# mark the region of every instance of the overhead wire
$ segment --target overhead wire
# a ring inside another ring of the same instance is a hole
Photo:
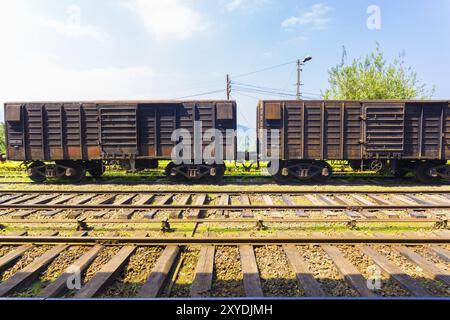
[[[265,90],[249,88],[241,87],[234,87],[235,92],[236,91],[261,94],[264,94],[276,96],[290,97],[294,97],[297,95],[293,94],[280,92]]]
[[[196,94],[175,98],[175,100],[186,99],[195,97],[204,96],[217,93],[221,93],[227,91],[224,89],[219,90],[212,91]]]
[[[294,60],[285,63],[269,67],[254,71],[242,74],[237,75],[231,77],[235,79],[244,77],[259,73],[274,69],[278,68],[298,62],[296,61],[298,60]]]
[[[243,83],[242,82],[232,81],[231,84],[234,91],[238,92],[243,95],[248,94],[246,95],[250,97],[259,100],[260,99],[250,95],[248,93],[259,94],[263,94],[271,96],[292,97],[297,97],[295,92],[284,89],[280,89],[261,86]],[[271,70],[292,64],[297,62],[297,60],[293,60],[288,62],[264,68],[254,71],[234,76],[231,78],[236,79],[267,71]],[[177,100],[181,99],[185,99],[204,96],[218,93],[222,93],[228,91],[225,89],[221,89],[212,91],[189,95],[177,98]],[[320,94],[305,92],[301,92],[309,96],[313,96],[322,97],[322,95]],[[294,70],[292,70],[290,75],[289,82],[292,77]]]
[[[280,89],[267,87],[254,85],[237,82],[232,82],[233,85],[233,83],[240,87],[248,87],[252,89],[263,90],[274,92],[292,94],[296,94],[292,91],[291,91]]]

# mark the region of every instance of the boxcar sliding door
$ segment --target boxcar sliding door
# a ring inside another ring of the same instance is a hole
[[[385,103],[375,102],[373,103],[364,103],[363,107],[364,131],[364,136],[362,140],[364,144],[364,156],[368,158],[396,158],[402,156],[404,152],[405,132],[405,103],[395,103],[387,102]]]

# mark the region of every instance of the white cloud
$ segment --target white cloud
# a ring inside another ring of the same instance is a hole
[[[109,37],[107,33],[100,31],[97,27],[90,25],[82,25],[82,11],[80,7],[76,5],[70,5],[66,10],[67,17],[66,21],[52,20],[46,21],[46,25],[51,28],[55,31],[67,37],[90,37],[99,40]]]
[[[104,39],[108,34],[101,32],[96,28],[92,26],[86,26],[69,24],[65,22],[54,20],[50,20],[45,23],[55,31],[65,36],[70,37],[89,37],[97,39]]]
[[[139,16],[145,27],[148,32],[159,40],[165,40],[173,38],[184,40],[192,37],[197,32],[206,30],[208,26],[208,18],[191,8],[179,0],[123,0],[122,4]]]
[[[72,100],[76,101],[83,100],[112,100],[135,99],[144,99],[158,91],[154,71],[150,66],[144,65],[125,67],[105,67],[86,69],[68,67],[47,56],[39,56],[35,54],[5,58],[0,55],[0,68],[4,76],[0,77],[1,103],[8,101],[37,101]]]
[[[36,24],[36,18],[30,13],[26,2],[22,0],[17,0],[13,1],[0,1],[0,38],[3,44],[8,44],[9,47],[19,42],[18,36],[25,33],[30,32]]]
[[[312,6],[309,11],[304,11],[300,10],[299,14],[297,16],[293,16],[286,19],[282,22],[282,27],[287,29],[292,27],[299,26],[312,26],[313,28],[320,29],[324,28],[330,20],[328,13],[334,9],[321,3],[319,3]]]
[[[262,6],[269,4],[271,0],[227,0],[226,4],[225,2],[225,7],[227,11],[233,11],[240,10],[253,11]]]
[[[93,100],[152,99],[163,99],[173,98],[173,90],[182,88],[179,72],[172,74],[170,70],[164,69],[167,74],[159,74],[154,67],[145,63],[120,66],[106,60],[99,66],[91,67],[91,63],[104,55],[100,43],[99,49],[92,52],[94,59],[86,63],[89,67],[80,66],[74,67],[71,57],[74,53],[71,49],[54,51],[50,49],[56,45],[49,23],[48,11],[42,5],[43,1],[15,0],[13,1],[0,1],[0,41],[6,45],[5,49],[0,51],[0,107],[7,101],[38,101],[47,100],[54,101],[62,100],[66,101]],[[53,25],[72,36],[98,37],[101,31],[84,26],[80,29],[65,27],[76,24],[77,19],[67,19],[66,23]],[[78,49],[86,50],[83,42]],[[3,111],[0,111],[0,123],[3,119]],[[167,88],[168,83],[175,88],[172,90]]]

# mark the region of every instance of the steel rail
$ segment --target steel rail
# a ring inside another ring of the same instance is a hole
[[[25,224],[29,225],[36,224],[76,224],[82,222],[89,224],[125,224],[129,225],[136,224],[160,224],[167,222],[171,224],[229,224],[249,224],[261,222],[269,224],[274,223],[280,224],[287,223],[344,223],[355,222],[359,224],[370,223],[434,223],[446,221],[445,219],[431,218],[416,218],[394,219],[367,219],[363,218],[353,219],[325,218],[321,219],[317,218],[312,219],[308,218],[266,218],[257,219],[253,218],[219,219],[214,218],[198,219],[138,219],[134,220],[130,219],[99,219],[57,219],[44,219],[17,219],[13,220],[9,219],[5,220],[0,220],[0,224],[17,224],[15,225]]]
[[[182,237],[165,237],[161,238],[143,237],[50,237],[28,236],[16,237],[0,236],[0,244],[25,244],[29,243],[36,244],[56,244],[79,245],[94,245],[98,244],[107,245],[124,245],[153,246],[158,245],[162,246],[173,245],[181,246],[190,245],[217,245],[221,246],[226,245],[241,245],[245,244],[256,245],[280,245],[293,244],[297,245],[316,244],[417,244],[450,244],[450,237],[366,237],[318,237],[314,236],[302,237],[234,237],[194,237],[190,238]]]
[[[412,177],[406,177],[400,178],[393,176],[385,176],[374,174],[362,174],[356,175],[352,172],[339,172],[341,173],[334,174],[331,178],[332,180],[337,179],[355,179],[368,180],[372,179],[387,180],[412,181],[415,179]],[[78,182],[77,184],[90,183],[94,182],[97,183],[102,183],[115,182],[115,180],[119,180],[117,182],[122,182],[120,180],[128,177],[126,173],[123,173],[123,176],[115,177],[109,177],[105,176],[100,178],[88,178],[82,182]],[[233,175],[225,175],[223,179],[225,180],[240,179],[273,180],[273,177],[269,175],[256,175],[252,176],[251,174],[245,175],[241,175],[235,174]],[[142,175],[134,176],[135,180],[124,180],[123,183],[135,183],[158,180],[168,180],[165,175],[151,176]],[[0,172],[0,178],[7,179],[14,179],[12,178],[21,179],[28,179],[28,177],[25,173],[21,175],[9,175]],[[62,184],[67,182],[62,181],[59,183],[58,182],[54,184]],[[30,181],[31,182],[20,182],[23,183],[34,183]]]
[[[450,201],[449,204],[441,205],[436,204],[430,205],[342,205],[180,205],[176,204],[164,205],[119,205],[109,204],[95,205],[91,204],[73,205],[68,205],[60,204],[56,205],[34,204],[0,204],[0,209],[26,209],[45,210],[54,209],[77,210],[118,210],[123,209],[146,210],[156,209],[157,210],[204,210],[202,211],[217,210],[241,211],[246,210],[277,210],[281,211],[304,210],[351,210],[355,211],[366,210],[373,210],[377,211],[384,210],[418,210],[441,209],[450,209]]]
[[[107,194],[115,194],[119,195],[126,194],[194,194],[220,194],[239,195],[244,194],[253,195],[257,194],[286,195],[321,194],[331,195],[338,194],[364,194],[369,195],[392,194],[396,195],[413,194],[430,194],[434,195],[439,194],[450,194],[450,189],[448,190],[424,190],[410,191],[392,190],[378,191],[356,190],[336,190],[332,191],[322,190],[304,190],[300,191],[294,190],[285,191],[281,190],[263,190],[259,191],[239,190],[234,191],[216,190],[193,190],[189,191],[185,190],[128,190],[130,191],[122,190],[117,191],[109,190],[69,190],[65,191],[51,190],[0,190],[0,194],[51,194],[96,194],[100,195]]]

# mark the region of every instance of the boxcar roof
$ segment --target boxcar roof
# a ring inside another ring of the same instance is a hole
[[[400,103],[404,102],[409,103],[450,103],[450,100],[398,100],[389,99],[385,100],[261,100],[258,102],[271,102],[275,103],[292,102],[325,102],[332,103],[334,102],[339,103],[347,102],[378,103]]]
[[[169,104],[192,103],[234,103],[237,101],[231,100],[93,100],[91,101],[26,101],[6,102],[5,105],[10,104],[157,104],[155,103],[162,104]]]

